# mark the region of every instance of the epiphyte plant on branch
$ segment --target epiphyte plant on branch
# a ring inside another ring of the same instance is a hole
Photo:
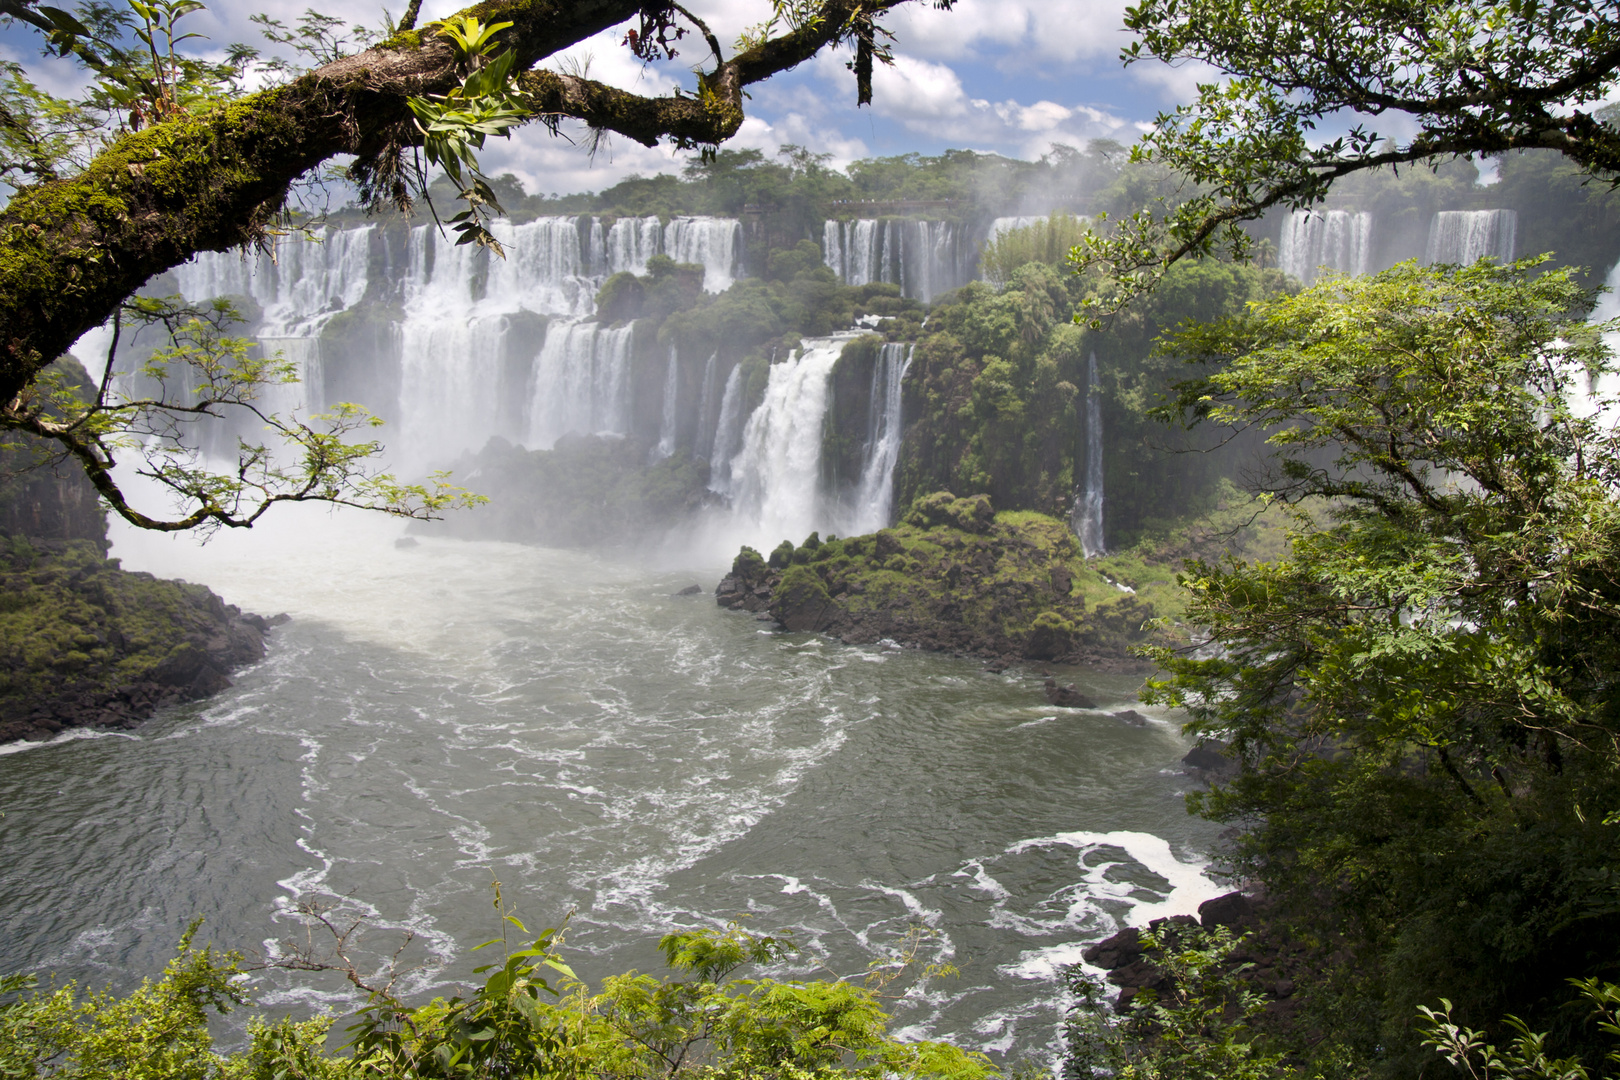
[[[6,175],[34,180],[18,188],[0,213],[0,401],[11,404],[87,331],[106,323],[148,280],[201,252],[272,243],[293,187],[334,159],[348,155],[347,175],[367,207],[407,206],[425,191],[425,170],[410,168],[410,156],[423,151],[460,177],[470,205],[451,221],[466,243],[493,242],[488,225],[499,206],[475,159],[484,139],[536,120],[554,133],[567,118],[650,145],[715,147],[740,129],[747,87],[808,60],[823,48],[854,44],[859,101],[869,100],[868,59],[884,59],[880,18],[910,0],[777,0],[764,30],[728,57],[703,23],[669,0],[495,0],[418,31],[412,6],[383,40],[353,55],[311,54],[319,65],[269,89],[246,93],[243,76],[257,51],[233,46],[223,66],[185,58],[173,23],[192,10],[193,0],[151,0],[139,22],[157,48],[127,48],[137,13],[90,4],[71,14],[20,0],[0,0],[0,15],[40,29],[50,50],[77,58],[101,79],[96,107],[106,123],[67,137],[71,152],[45,157],[54,131],[35,110],[0,128]],[[629,20],[639,20],[634,49],[669,48],[688,24],[702,32],[715,55],[697,75],[698,91],[646,96],[538,65],[567,47]],[[321,47],[337,42],[330,26],[309,24],[310,33],[277,31]],[[128,109],[106,88],[140,88]],[[17,430],[22,413],[0,407],[0,425]],[[172,52],[180,77],[150,70]],[[40,98],[18,91],[4,102],[24,106]],[[105,469],[97,477],[105,495],[118,486]],[[946,9],[954,0],[929,0]]]

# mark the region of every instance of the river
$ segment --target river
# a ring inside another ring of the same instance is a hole
[[[494,879],[532,928],[570,917],[565,950],[583,976],[658,967],[654,943],[667,930],[740,918],[759,932],[792,931],[803,951],[778,974],[852,973],[891,952],[913,925],[928,928],[921,957],[961,969],[894,1003],[897,1029],[1007,1054],[1051,1053],[1059,1020],[1058,969],[1123,922],[1188,911],[1221,889],[1201,872],[1215,827],[1187,816],[1175,719],[1135,703],[1136,677],[1077,670],[1062,674],[1099,700],[1099,710],[1053,710],[1030,671],[989,672],[976,662],[880,646],[848,647],[816,635],[772,633],[750,616],[719,610],[709,592],[725,567],[431,538],[400,548],[397,521],[299,507],[207,544],[116,529],[114,554],[128,567],[203,582],[248,611],[290,613],[265,658],[214,700],[169,710],[135,732],[80,734],[0,753],[0,971],[32,970],[122,987],[159,970],[188,918],[206,915],[205,938],[253,952],[300,931],[292,906],[311,899],[372,916],[358,955],[374,970],[411,929],[403,988],[413,996],[450,992],[485,955],[468,950],[498,932],[489,890]],[[256,974],[257,1007],[271,1014],[352,1007],[356,1000],[339,979]],[[1132,707],[1148,717],[1134,724],[1111,714]]]

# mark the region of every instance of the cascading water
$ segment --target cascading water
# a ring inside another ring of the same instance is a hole
[[[663,231],[658,216],[641,218],[624,218],[614,222],[607,234],[607,269],[609,273],[628,272],[639,275],[645,274],[648,260],[661,251]]]
[[[846,533],[863,534],[887,527],[891,522],[893,503],[893,472],[898,459],[903,431],[902,418],[903,380],[912,360],[915,345],[889,342],[883,346],[874,369],[869,404],[869,422],[861,476],[856,492],[851,520],[843,527]]]
[[[1514,257],[1516,248],[1517,213],[1512,210],[1477,210],[1473,211],[1444,211],[1436,214],[1431,225],[1426,252],[1426,262],[1468,265],[1484,257],[1493,257],[1500,263],[1510,262]]]
[[[667,364],[661,416],[660,438],[650,457],[655,461],[670,457],[675,451],[678,416],[679,364],[677,347],[671,343]]]
[[[717,396],[720,388],[716,384],[716,371],[719,353],[713,352],[705,365],[700,388],[700,404],[694,456],[707,460],[712,454],[713,448],[712,437],[715,431]]]
[[[731,494],[731,460],[739,451],[742,432],[742,388],[741,384],[742,364],[733,367],[726,381],[722,397],[712,450],[709,458],[711,469],[708,486],[710,490],[720,494]]]
[[[633,330],[630,326],[608,329],[590,321],[552,326],[536,360],[530,389],[525,444],[542,449],[550,448],[565,433],[624,433],[627,427],[627,397]]]
[[[1071,526],[1080,541],[1083,553],[1088,558],[1104,553],[1103,513],[1104,483],[1101,407],[1101,390],[1094,350],[1089,357],[1086,402],[1086,446],[1084,484],[1071,516]]]
[[[704,288],[713,293],[729,287],[740,270],[741,224],[733,219],[681,217],[664,226],[658,217],[622,218],[605,228],[598,218],[547,217],[516,225],[501,221],[494,227],[507,252],[504,260],[455,244],[431,225],[412,228],[398,244],[370,225],[350,230],[327,230],[320,243],[294,242],[283,245],[275,260],[205,252],[175,271],[182,293],[193,302],[231,294],[251,297],[265,312],[255,332],[299,365],[305,389],[272,388],[267,392],[278,408],[319,403],[325,398],[319,334],[332,317],[396,286],[401,312],[390,348],[397,351],[398,405],[388,416],[397,465],[408,469],[438,466],[496,434],[549,448],[565,430],[625,432],[627,425],[629,331],[606,331],[589,321],[604,276],[623,271],[645,273],[648,260],[657,253],[705,267]],[[515,318],[548,317],[548,345],[523,355],[511,332]],[[379,257],[385,281],[368,280],[373,255]],[[527,401],[527,410],[503,407],[507,400]]]
[[[359,303],[368,292],[370,251],[375,225],[348,230],[325,229],[318,242],[302,241],[283,244],[273,256],[261,252],[251,258],[235,253],[203,253],[174,270],[180,293],[190,302],[197,303],[223,296],[248,296],[263,309],[257,334],[266,353],[280,352],[294,367],[299,383],[266,387],[260,405],[283,415],[296,409],[305,415],[322,407],[324,395],[318,336],[322,327],[336,314]]]
[[[862,285],[877,282],[900,285],[902,295],[928,303],[941,294],[964,284],[957,230],[951,222],[861,219],[845,222],[830,220],[823,223],[823,261],[848,285]]]
[[[694,217],[676,217],[664,228],[664,252],[678,263],[695,263],[705,267],[704,289],[712,293],[722,292],[734,283],[741,243],[741,224],[733,219]]]
[[[830,377],[845,344],[857,335],[846,334],[827,339],[806,339],[798,354],[771,366],[764,398],[746,422],[742,448],[731,464],[731,486],[738,525],[752,543],[773,545],[785,536],[800,540],[821,521],[820,462]]]
[[[1371,240],[1373,217],[1370,213],[1338,210],[1304,210],[1291,212],[1283,224],[1278,252],[1279,268],[1307,285],[1313,283],[1323,267],[1351,275],[1363,275],[1371,272]]]

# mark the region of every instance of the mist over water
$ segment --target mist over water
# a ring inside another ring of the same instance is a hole
[[[1182,809],[1181,740],[1168,716],[1135,726],[1109,714],[1134,705],[1135,677],[1073,673],[1101,710],[1051,710],[1035,677],[935,655],[765,632],[761,623],[673,591],[718,578],[720,565],[661,566],[517,545],[434,540],[399,549],[397,522],[298,508],[248,535],[222,535],[209,544],[118,530],[114,552],[129,567],[202,581],[249,610],[290,613],[266,660],[209,703],[169,711],[135,733],[96,734],[1,755],[0,970],[42,970],[124,986],[159,969],[187,918],[205,913],[213,941],[249,947],[296,932],[288,908],[310,898],[377,913],[361,954],[378,965],[405,926],[414,929],[412,993],[442,993],[471,973],[469,947],[494,933],[488,886],[498,876],[530,925],[550,925],[575,908],[566,948],[585,976],[658,966],[653,944],[672,927],[718,924],[743,915],[757,931],[792,930],[805,951],[785,971],[855,973],[896,946],[911,925],[933,929],[923,959],[952,961],[963,973],[897,1005],[902,1029],[1003,1050],[1048,1050],[1057,1030],[1057,967],[1124,921],[1190,910],[1219,889],[1198,870],[1214,830]],[[355,1005],[340,982],[255,976],[269,1012]]]

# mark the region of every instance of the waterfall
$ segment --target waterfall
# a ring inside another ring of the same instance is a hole
[[[1475,211],[1446,211],[1437,213],[1431,225],[1426,252],[1426,262],[1468,265],[1484,257],[1493,257],[1500,263],[1510,262],[1515,256],[1517,216],[1514,210],[1479,210]]]
[[[1371,213],[1336,210],[1305,210],[1291,212],[1284,222],[1279,247],[1279,268],[1307,285],[1314,283],[1322,266],[1352,275],[1364,275],[1371,271],[1371,235],[1373,219]]]
[[[709,490],[728,495],[731,489],[731,469],[732,459],[740,448],[742,391],[741,384],[742,364],[733,367],[726,381],[710,458],[711,468]]]
[[[824,261],[845,284],[856,286],[877,282],[899,285],[903,296],[931,303],[935,297],[966,283],[961,274],[956,227],[945,221],[863,219],[845,222],[830,220],[824,222],[822,241]]]
[[[867,219],[843,223],[845,260],[845,283],[854,286],[864,285],[873,281],[881,280],[877,255],[878,231],[879,223],[875,220]]]
[[[914,221],[907,224],[907,238],[902,247],[902,294],[931,304],[935,297],[962,284],[957,278],[958,258],[955,227],[949,222]]]
[[[693,455],[708,460],[712,455],[715,430],[715,421],[716,393],[715,378],[718,353],[713,351],[705,365],[700,390],[700,408]]]
[[[565,433],[624,433],[628,427],[627,398],[633,326],[605,329],[593,321],[553,324],[533,365],[525,444],[547,450]]]
[[[661,251],[663,231],[658,216],[640,218],[622,218],[613,223],[607,234],[607,273],[628,272],[639,275],[645,274],[648,260]]]
[[[823,224],[823,246],[824,262],[838,277],[841,281],[846,281],[848,277],[847,265],[844,248],[844,223],[829,219]]]
[[[1100,382],[1098,377],[1096,356],[1094,350],[1089,357],[1088,383],[1085,412],[1086,453],[1083,489],[1071,515],[1071,526],[1079,539],[1084,555],[1088,558],[1104,553],[1103,514],[1104,484]]]
[[[883,346],[874,369],[869,402],[869,422],[861,475],[855,497],[852,519],[845,528],[848,533],[863,534],[887,527],[891,522],[893,503],[893,472],[898,459],[903,431],[902,418],[903,380],[912,359],[914,344],[888,343]]]
[[[677,409],[679,386],[678,348],[672,343],[670,347],[663,398],[659,441],[651,455],[651,460],[655,461],[670,457],[675,451],[678,416]]]
[[[732,461],[731,478],[735,513],[754,543],[772,545],[786,537],[797,542],[818,526],[820,506],[819,487],[822,440],[831,372],[851,334],[829,339],[807,339],[797,354],[771,367],[763,401],[746,422],[742,448]]]
[[[664,252],[678,263],[700,264],[705,268],[704,290],[713,293],[721,292],[733,285],[741,240],[741,223],[735,219],[700,217],[676,217],[665,227],[663,240]]]
[[[324,406],[324,383],[318,336],[322,327],[336,314],[362,301],[369,287],[369,256],[375,225],[349,230],[325,229],[318,242],[298,241],[281,244],[273,254],[201,253],[174,270],[180,292],[189,302],[198,303],[222,296],[250,297],[263,311],[256,333],[267,356],[279,351],[294,367],[300,383],[268,386],[262,389],[259,405],[270,413],[310,415]]]
[[[987,244],[992,242],[1007,232],[1030,227],[1036,224],[1047,220],[1046,216],[1011,216],[995,218],[992,222],[986,237]]]

